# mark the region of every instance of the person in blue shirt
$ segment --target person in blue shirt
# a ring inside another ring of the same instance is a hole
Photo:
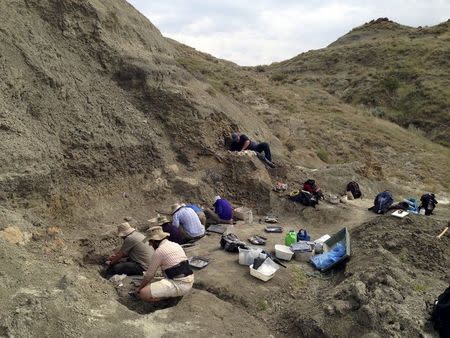
[[[196,204],[186,204],[186,207],[193,209],[195,211],[199,218],[201,223],[205,226],[206,224],[206,216],[202,208]]]
[[[210,209],[205,209],[204,212],[206,216],[206,224],[233,224],[233,208],[231,204],[227,200],[220,197],[221,196],[216,196],[213,203],[214,211]]]
[[[172,226],[178,228],[181,235],[184,239],[184,242],[188,242],[190,241],[199,239],[205,235],[205,227],[202,225],[198,216],[193,209],[187,207],[183,204],[176,203],[171,207],[172,211]]]

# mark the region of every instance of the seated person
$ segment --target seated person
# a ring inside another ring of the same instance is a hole
[[[197,214],[201,222],[205,227],[206,224],[206,216],[203,209],[199,206],[196,204],[186,204],[186,207],[193,209]]]
[[[204,212],[206,216],[206,222],[209,224],[233,224],[233,208],[231,204],[227,200],[222,198],[219,196],[215,196],[213,205],[214,207],[214,212],[210,209],[205,209]]]
[[[137,231],[127,222],[118,225],[118,235],[123,239],[123,243],[119,251],[107,259],[106,263],[108,267],[106,274],[108,278],[115,274],[138,275],[142,275],[143,272],[147,270],[149,264],[153,253],[153,248],[146,243],[142,242],[145,237],[143,234]],[[128,258],[127,262],[120,262],[123,258]]]
[[[167,239],[170,241],[177,243],[184,243],[184,239],[179,230],[180,229],[173,226],[172,227],[172,223],[170,219],[165,216],[159,215],[158,215],[156,219],[153,219],[149,220],[150,226],[161,226],[164,232],[168,233],[169,235]]]
[[[172,214],[172,223],[165,227],[166,231],[172,234],[178,231],[176,243],[183,244],[188,242],[197,240],[201,238],[205,235],[205,227],[201,222],[196,212],[192,209],[185,206],[185,204],[179,204],[177,203],[171,206]]]
[[[271,153],[270,149],[269,144],[265,142],[259,143],[250,140],[247,135],[236,133],[232,133],[231,138],[230,151],[240,151],[251,150],[256,152],[260,154],[264,153],[263,160],[264,158],[265,162],[271,166],[273,166]]]
[[[136,291],[137,296],[141,299],[147,302],[157,302],[164,299],[182,296],[186,294],[192,289],[194,281],[194,276],[183,248],[178,244],[167,240],[169,234],[163,231],[160,226],[153,226],[147,232],[147,237],[144,239],[153,247],[155,251],[153,255],[147,271],[140,285]],[[164,279],[151,283],[152,280],[159,267],[165,275]]]

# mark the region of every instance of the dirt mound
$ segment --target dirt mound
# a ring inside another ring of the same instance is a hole
[[[379,217],[352,230],[352,257],[345,269],[345,279],[336,286],[334,290],[321,299],[326,319],[325,325],[326,331],[345,336],[350,328],[357,336],[374,333],[380,336],[409,337],[433,334],[433,330],[427,321],[431,307],[437,296],[448,286],[450,257],[449,237],[437,241],[436,236],[445,225],[445,222],[434,221],[420,216],[413,216],[400,220],[389,216]]]

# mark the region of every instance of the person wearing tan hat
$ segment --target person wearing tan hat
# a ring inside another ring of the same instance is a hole
[[[171,206],[172,222],[171,226],[176,229],[171,229],[171,231],[178,231],[180,235],[180,240],[176,242],[179,244],[183,244],[190,241],[195,240],[202,238],[205,234],[205,227],[201,222],[198,215],[192,208],[188,208],[185,204],[176,203]],[[168,228],[165,228],[167,232]]]
[[[168,241],[169,233],[163,231],[162,226],[153,226],[147,230],[144,242],[148,242],[155,250],[150,263],[142,281],[136,292],[139,298],[148,302],[157,302],[163,299],[182,296],[188,293],[192,288],[194,281],[194,276],[183,248],[178,243]],[[151,283],[152,280],[159,267],[165,275],[164,279]]]
[[[184,238],[177,227],[172,226],[171,221],[167,216],[161,215],[158,214],[157,217],[149,220],[150,226],[161,226],[164,232],[169,233],[169,235],[168,239],[171,241],[179,244],[184,242]]]
[[[143,243],[145,236],[134,228],[126,221],[118,226],[118,236],[123,239],[122,245],[118,252],[114,254],[107,259],[106,264],[109,266],[106,273],[109,277],[115,274],[138,275],[142,275],[143,272],[147,270],[149,264],[154,250],[147,243]],[[125,263],[120,261],[124,258],[128,259]]]

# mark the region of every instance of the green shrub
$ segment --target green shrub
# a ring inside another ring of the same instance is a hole
[[[400,86],[400,82],[396,77],[392,76],[387,76],[389,77],[385,77],[381,82],[382,87],[390,94],[394,94]]]
[[[322,159],[322,161],[327,163],[329,159],[329,155],[327,151],[325,149],[321,148],[316,152],[316,154],[319,158],[321,161]]]
[[[277,73],[273,74],[270,78],[270,80],[277,82],[280,82],[286,79],[287,78],[287,74],[283,73]]]

